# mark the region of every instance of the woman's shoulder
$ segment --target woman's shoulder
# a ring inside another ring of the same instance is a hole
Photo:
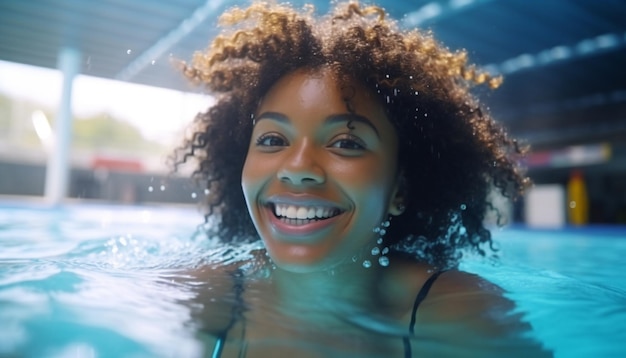
[[[483,356],[521,356],[552,357],[551,352],[544,350],[539,342],[529,338],[526,334],[533,329],[523,318],[523,314],[516,309],[515,302],[508,298],[504,289],[478,275],[456,269],[442,271],[425,264],[404,264],[398,276],[412,292],[408,298],[413,303],[406,305],[407,297],[403,299],[404,311],[401,317],[402,323],[413,328],[423,336],[440,339],[456,347],[472,346],[481,341]]]
[[[217,335],[233,323],[233,309],[245,307],[243,295],[247,274],[255,260],[248,259],[229,263],[218,262],[205,264],[195,268],[179,273],[178,278],[179,283],[187,286],[190,295],[189,304],[194,308],[191,312],[195,322],[199,325],[201,332]]]
[[[428,295],[422,303],[424,309],[420,313],[424,319],[435,319],[443,321],[467,322],[471,324],[479,324],[490,331],[489,325],[499,323],[498,318],[504,318],[515,310],[515,303],[505,296],[505,291],[497,285],[478,275],[453,269],[438,273],[437,281],[433,283]]]
[[[395,269],[389,273],[393,276],[387,280],[388,296],[401,311],[400,316],[407,322],[413,320],[432,323],[463,322],[470,324],[479,324],[481,320],[509,314],[515,307],[514,302],[507,298],[503,289],[497,285],[478,275],[456,269],[440,270],[425,263],[404,261],[399,263]]]

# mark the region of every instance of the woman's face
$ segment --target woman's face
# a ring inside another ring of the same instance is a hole
[[[328,69],[315,71],[299,70],[285,76],[270,89],[259,106],[242,176],[242,188],[252,220],[275,264],[287,270],[305,272],[329,269],[375,246],[377,237],[373,231],[394,210],[393,202],[397,188],[397,135],[375,95],[355,83],[347,84],[341,89]],[[349,95],[348,106],[344,98],[345,94]]]

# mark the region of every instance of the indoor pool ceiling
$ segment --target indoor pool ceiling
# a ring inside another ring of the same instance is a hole
[[[488,69],[506,75],[502,89],[487,95],[486,101],[494,114],[507,123],[513,132],[526,138],[538,148],[604,141],[623,142],[626,138],[626,2],[619,0],[482,0],[408,1],[384,0],[378,2],[392,15],[402,20],[402,26],[418,26],[433,29],[440,40],[453,49],[467,48],[473,61]],[[205,48],[211,38],[217,34],[216,17],[224,8],[248,2],[239,0],[175,0],[168,1],[146,0],[131,1],[119,0],[5,0],[0,2],[0,60],[52,68],[56,67],[59,48],[70,46],[82,51],[82,74],[189,91],[199,91],[188,85],[172,67],[169,57],[189,59],[194,50]],[[328,1],[314,0],[317,11],[326,12]],[[306,1],[291,0],[298,6]]]

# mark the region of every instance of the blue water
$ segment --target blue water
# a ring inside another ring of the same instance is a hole
[[[194,208],[164,208],[79,205],[53,209],[31,205],[0,205],[0,357],[199,357],[206,353],[192,320],[193,307],[187,304],[195,295],[189,287],[174,280],[181,271],[212,261],[236,260],[245,254],[248,248],[233,251],[220,249],[197,230],[203,218]],[[626,279],[623,270],[626,254],[626,228],[589,228],[582,230],[538,231],[510,228],[493,233],[500,248],[498,260],[467,257],[460,268],[481,275],[505,288],[533,327],[533,335],[559,357],[624,357],[626,353],[622,343],[626,338]]]

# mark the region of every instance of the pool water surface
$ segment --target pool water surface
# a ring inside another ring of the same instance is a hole
[[[209,262],[233,262],[248,257],[249,250],[259,248],[259,244],[226,250],[198,230],[204,218],[193,208],[124,207],[89,205],[73,205],[52,209],[34,205],[6,204],[0,207],[0,346],[0,357],[201,357],[209,354],[199,334],[195,318],[197,288],[181,280],[181,273]],[[622,272],[626,248],[626,228],[595,228],[533,231],[514,227],[495,231],[494,236],[499,249],[497,260],[466,256],[460,268],[478,274],[503,287],[533,328],[532,336],[558,357],[624,357],[626,353],[622,343],[626,338],[626,278]]]

